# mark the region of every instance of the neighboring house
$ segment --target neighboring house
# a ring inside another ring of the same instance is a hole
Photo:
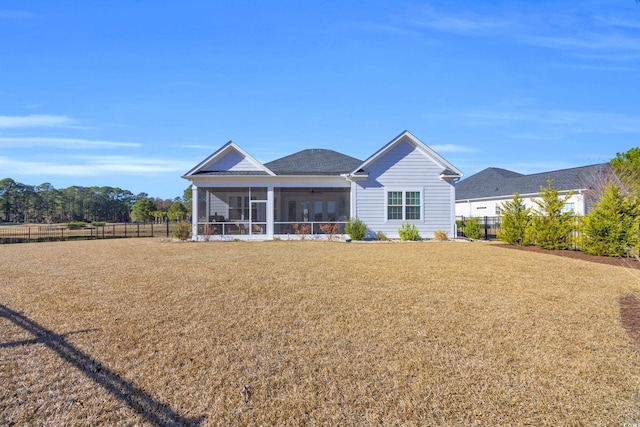
[[[572,191],[572,195],[565,204],[564,210],[572,212],[577,215],[582,215],[586,214],[597,197],[598,190],[606,180],[615,175],[608,163],[592,165],[526,175],[499,168],[488,168],[457,183],[456,188],[456,217],[473,217],[496,216],[500,215],[500,208],[503,202],[512,200],[516,192],[527,207],[536,207],[534,200],[539,200],[540,188],[548,186],[548,181],[552,180],[553,187],[559,190],[560,195],[564,196]]]
[[[364,161],[331,150],[321,149],[309,149],[263,164],[232,142],[227,143],[188,172],[182,177],[193,182],[193,240],[200,240],[233,238],[250,239],[296,238],[305,235],[320,236],[326,232],[328,224],[337,224],[337,234],[344,234],[344,226],[349,219],[357,217],[368,226],[368,237],[373,238],[379,230],[392,238],[398,238],[398,228],[405,222],[413,224],[419,229],[421,237],[432,238],[436,230],[442,230],[453,236],[455,232],[455,191],[454,182],[463,175],[459,170],[406,130]]]

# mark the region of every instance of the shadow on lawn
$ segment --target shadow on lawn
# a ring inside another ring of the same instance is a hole
[[[43,344],[57,353],[60,357],[74,366],[83,374],[105,389],[115,397],[140,414],[146,421],[158,426],[179,425],[197,426],[203,421],[204,417],[192,419],[183,417],[168,406],[126,381],[103,365],[78,349],[66,341],[66,337],[73,333],[85,333],[93,330],[85,330],[64,334],[56,334],[21,314],[0,303],[0,315],[33,335],[34,339],[5,343],[0,343],[0,348],[7,348],[33,344]]]

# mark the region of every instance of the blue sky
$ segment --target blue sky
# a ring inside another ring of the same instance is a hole
[[[0,175],[33,186],[49,181],[54,187],[107,185],[164,198],[180,197],[189,183],[179,177],[231,139],[263,163],[308,148],[329,148],[364,160],[406,128],[469,176],[489,166],[531,173],[603,162],[640,144],[640,3],[633,0],[445,1],[128,1],[0,1]]]

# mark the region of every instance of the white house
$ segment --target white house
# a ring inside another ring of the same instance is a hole
[[[564,210],[572,212],[577,215],[583,215],[587,213],[593,203],[597,188],[611,176],[615,176],[608,163],[592,165],[526,175],[504,169],[494,168],[488,168],[461,181],[456,184],[456,217],[488,217],[500,215],[500,207],[503,202],[512,200],[514,194],[518,193],[525,206],[535,208],[534,200],[539,200],[540,188],[548,186],[548,181],[552,180],[554,188],[559,190],[561,196],[572,193],[571,197],[565,202]]]
[[[343,234],[347,219],[357,217],[367,225],[369,238],[381,231],[391,238],[398,238],[398,228],[404,223],[411,223],[417,227],[422,237],[431,238],[436,230],[442,230],[453,236],[455,232],[455,182],[463,175],[459,170],[409,132],[404,131],[364,161],[331,150],[321,149],[309,149],[263,164],[233,142],[228,142],[188,172],[182,177],[193,182],[193,240],[240,238],[248,239],[298,238],[301,234],[319,237],[326,233],[329,225],[337,225],[338,234]]]

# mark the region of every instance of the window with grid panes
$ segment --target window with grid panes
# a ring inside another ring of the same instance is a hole
[[[389,191],[387,194],[387,219],[390,220],[399,219],[403,219],[403,200],[401,191]]]
[[[420,192],[414,191],[406,191],[405,194],[405,220],[420,220]]]
[[[387,191],[387,220],[421,220],[421,191]]]

